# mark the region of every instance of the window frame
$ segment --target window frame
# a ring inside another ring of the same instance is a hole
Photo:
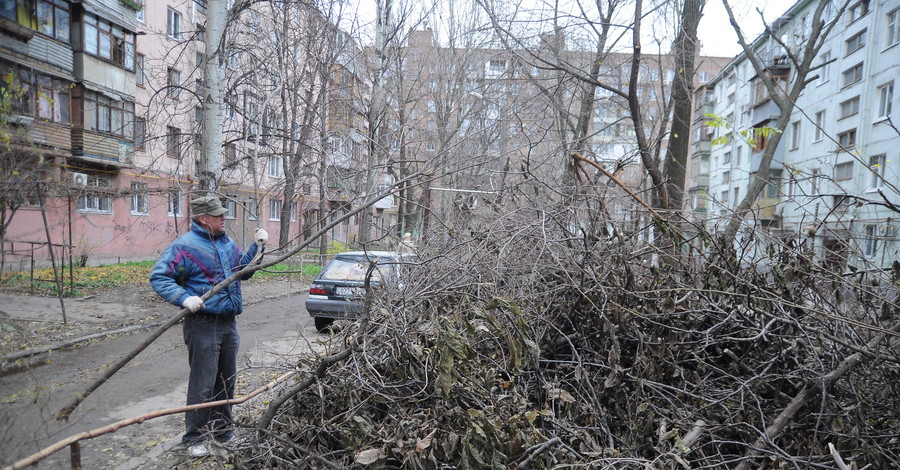
[[[877,255],[878,243],[878,234],[877,225],[873,224],[868,224],[864,226],[865,239],[864,237],[863,242],[862,255],[866,258],[873,258]]]
[[[834,168],[834,181],[843,181],[852,179],[853,175],[853,161],[849,161],[836,164]]]
[[[278,155],[269,155],[267,163],[267,177],[278,179],[283,178],[283,158]]]
[[[859,113],[860,105],[860,95],[858,95],[839,103],[840,115],[839,113],[839,120],[847,118],[855,115]]]
[[[132,181],[131,184],[131,214],[137,216],[144,216],[149,214],[149,204],[147,191],[149,187],[147,183]]]
[[[869,191],[876,191],[883,188],[886,174],[886,162],[887,164],[886,154],[878,154],[870,157],[868,167],[870,171],[869,187]]]
[[[837,140],[839,148],[850,149],[855,148],[856,145],[857,129],[853,128],[840,133],[837,136]]]
[[[177,40],[181,40],[182,29],[181,26],[182,16],[179,11],[170,7],[167,7],[166,36],[171,39]]]
[[[843,81],[842,88],[848,87],[853,85],[861,81],[864,75],[863,70],[864,62],[860,62],[852,66],[842,72],[842,79]],[[848,77],[852,72],[852,80],[848,82]]]
[[[844,57],[846,57],[861,49],[865,47],[867,43],[867,29],[863,29],[861,30],[844,41],[845,47],[845,53]]]
[[[269,221],[280,221],[280,214],[283,202],[282,200],[278,199],[270,199],[270,206]]]
[[[136,52],[135,57],[135,65],[134,69],[135,75],[135,82],[136,86],[144,88],[146,84],[146,78],[144,73],[145,55]]]
[[[890,11],[886,14],[886,39],[885,50],[900,43],[900,7]]]
[[[110,191],[112,187],[112,178],[88,174],[86,186],[81,195],[77,198],[76,205],[78,213],[103,214],[112,214],[112,197],[103,190]]]
[[[181,158],[182,149],[182,134],[180,129],[172,126],[167,126],[166,131],[166,156],[173,158]]]
[[[826,111],[822,110],[815,113],[815,123],[814,142],[819,142],[823,140],[825,134],[824,127],[825,123]]]
[[[172,188],[167,193],[167,215],[170,217],[184,217],[184,205],[182,195],[180,189],[176,188]]]
[[[880,120],[890,118],[892,111],[892,106],[894,91],[894,81],[891,81],[876,88],[878,101],[876,111],[876,120]]]
[[[797,120],[791,123],[791,146],[790,150],[797,150],[800,146],[800,141],[801,121]]]
[[[181,86],[181,71],[173,67],[167,67],[166,82],[167,89],[166,96],[176,100],[180,98]]]

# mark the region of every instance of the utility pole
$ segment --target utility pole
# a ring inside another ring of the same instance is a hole
[[[201,188],[210,191],[217,191],[222,178],[223,118],[223,86],[228,55],[228,51],[225,42],[225,29],[228,12],[227,0],[209,0],[207,4],[207,15],[205,57],[203,82],[204,86],[202,100],[202,119],[200,161],[198,167],[198,174]]]
[[[371,193],[373,174],[373,169],[378,161],[378,154],[386,149],[383,141],[385,112],[385,93],[383,80],[385,65],[387,28],[390,24],[391,0],[376,0],[375,67],[373,82],[372,98],[368,115],[368,162],[363,189],[363,200],[367,199]],[[372,221],[372,211],[370,207],[361,213],[360,232],[358,238],[361,243],[368,242],[371,237]]]

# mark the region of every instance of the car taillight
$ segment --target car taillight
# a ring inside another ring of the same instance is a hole
[[[314,295],[327,295],[324,285],[312,284],[309,290],[309,294]]]

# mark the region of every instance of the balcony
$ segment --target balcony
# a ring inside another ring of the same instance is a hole
[[[87,163],[117,169],[131,166],[134,158],[134,141],[126,140],[118,136],[101,134],[96,132],[72,127],[71,132],[72,158]]]
[[[751,211],[759,220],[770,221],[776,219],[779,215],[776,210],[781,201],[780,198],[760,198],[753,202],[751,206]]]

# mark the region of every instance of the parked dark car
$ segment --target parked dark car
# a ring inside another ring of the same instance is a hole
[[[376,266],[371,277],[370,288],[382,286],[388,283],[399,284],[400,263],[402,259],[407,259],[413,255],[384,251],[358,251],[338,253],[323,269],[310,286],[309,293],[306,303],[306,309],[313,318],[317,331],[324,331],[337,319],[357,319],[362,314],[366,292],[364,287],[365,277],[370,260],[376,260]]]

